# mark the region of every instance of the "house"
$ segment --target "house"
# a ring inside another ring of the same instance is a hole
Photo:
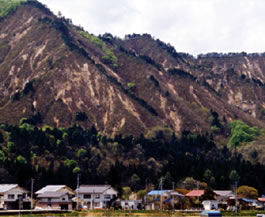
[[[30,209],[31,200],[28,197],[28,193],[30,192],[16,184],[0,184],[0,208],[3,209],[9,209],[7,210],[14,209]]]
[[[77,197],[83,201],[84,201],[84,208],[91,209],[99,209],[108,208],[112,206],[112,202],[116,200],[118,193],[116,190],[109,185],[82,185],[77,189],[76,190],[76,194],[79,196]]]
[[[171,198],[170,193],[174,191],[170,190],[152,190],[147,194],[146,209],[149,210],[157,210],[161,208],[161,203],[162,201],[162,207],[163,205],[162,209],[165,205],[168,206],[170,201],[167,200]]]
[[[258,200],[260,203],[262,207],[260,208],[263,209],[264,209],[265,205],[265,198],[263,194],[262,197],[258,198]]]
[[[235,194],[230,190],[214,190],[215,195],[215,199],[219,202],[219,207],[223,209],[230,209],[235,206]]]
[[[176,191],[170,191],[166,193],[168,195],[168,199],[164,201],[165,207],[165,208],[169,210],[172,209],[180,209],[184,208],[184,200],[185,196],[182,194]]]
[[[218,201],[214,200],[206,200],[202,202],[202,203],[204,210],[217,210],[218,208]]]
[[[43,188],[36,192],[38,200],[37,205],[38,208],[45,209],[65,210],[72,210],[73,206],[73,203],[72,198],[74,197],[75,193],[73,190],[65,185],[47,185],[47,186]]]
[[[242,208],[242,209],[253,210],[260,206],[261,206],[261,204],[258,200],[254,199],[251,199],[243,198],[239,200],[240,204]]]

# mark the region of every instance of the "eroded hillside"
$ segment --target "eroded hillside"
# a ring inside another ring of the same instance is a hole
[[[170,128],[177,133],[185,129],[201,132],[209,131],[212,127],[212,116],[216,112],[224,125],[235,119],[241,119],[249,124],[264,127],[265,100],[264,87],[265,76],[264,69],[265,57],[242,54],[225,56],[215,55],[208,55],[195,58],[187,54],[177,53],[175,49],[166,44],[147,35],[133,35],[123,40],[116,38],[109,34],[98,37],[86,32],[81,28],[72,25],[70,20],[56,17],[46,8],[38,2],[27,2],[5,17],[0,23],[0,44],[1,48],[0,57],[0,122],[6,122],[10,124],[16,124],[23,118],[33,119],[39,125],[47,124],[58,127],[65,127],[77,123],[85,127],[95,126],[98,130],[108,135],[123,134],[144,134],[154,127]]]

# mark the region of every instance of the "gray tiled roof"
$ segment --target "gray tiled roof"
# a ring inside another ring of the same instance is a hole
[[[78,190],[78,193],[103,193],[107,190],[111,188],[111,186],[109,185],[81,185]],[[77,193],[77,188],[76,191]]]
[[[228,196],[232,194],[232,191],[230,190],[214,190],[214,193],[219,196]]]
[[[48,185],[44,187],[43,188],[36,192],[36,194],[41,194],[45,192],[56,192],[60,190],[61,189],[66,187],[66,185]]]
[[[12,189],[18,187],[18,185],[16,184],[0,184],[0,193],[4,193],[11,190]]]
[[[68,193],[66,192],[46,192],[41,194],[40,194],[36,197],[41,198],[59,198],[65,195],[66,194]]]

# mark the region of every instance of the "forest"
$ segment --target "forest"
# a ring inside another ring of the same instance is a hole
[[[195,180],[207,183],[212,189],[231,189],[232,184],[231,173],[238,176],[239,184],[252,186],[258,189],[260,193],[264,193],[265,166],[259,163],[253,163],[243,158],[242,154],[237,151],[239,144],[251,141],[254,137],[246,136],[247,132],[256,136],[260,133],[258,128],[251,128],[240,121],[235,121],[228,127],[231,129],[229,145],[221,147],[215,144],[213,133],[200,134],[184,131],[177,135],[167,128],[157,127],[151,130],[147,134],[136,137],[129,135],[117,135],[112,138],[105,136],[94,127],[85,130],[77,124],[85,119],[86,115],[81,112],[76,114],[76,124],[68,128],[57,128],[48,126],[36,127],[41,117],[38,114],[30,118],[23,118],[19,125],[13,126],[5,124],[0,124],[0,159],[1,171],[0,175],[2,183],[17,183],[28,188],[32,177],[35,181],[35,188],[37,189],[47,184],[65,184],[75,188],[77,174],[79,174],[81,184],[110,184],[120,191],[125,186],[130,186],[133,191],[144,189],[146,185],[152,185],[157,189],[160,177],[164,178],[164,188],[171,189],[173,181],[180,188],[186,180]]]

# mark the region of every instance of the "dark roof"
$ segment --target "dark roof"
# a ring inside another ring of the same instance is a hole
[[[40,194],[36,197],[41,198],[59,198],[63,196],[69,192],[67,192],[63,191],[65,192],[45,192],[41,194]]]
[[[76,193],[78,189],[78,193],[103,193],[109,189],[113,188],[109,185],[81,185],[77,190],[76,188]]]

